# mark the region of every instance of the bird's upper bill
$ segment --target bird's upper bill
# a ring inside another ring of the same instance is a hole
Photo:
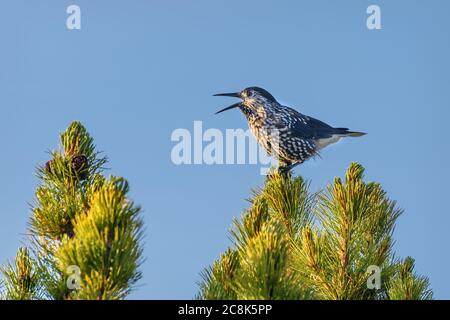
[[[214,94],[214,96],[225,96],[229,97],[242,98],[241,93],[220,93],[218,94]],[[242,102],[239,102],[218,111],[215,113],[217,114],[231,109],[240,107],[241,103]]]
[[[232,97],[241,98],[241,94],[239,93],[220,93],[212,95],[215,96],[225,96]]]

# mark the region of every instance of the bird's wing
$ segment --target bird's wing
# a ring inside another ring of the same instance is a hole
[[[319,139],[328,138],[336,133],[336,129],[325,123],[317,119],[304,115],[297,111],[286,106],[287,112],[291,114],[290,121],[283,121],[279,125],[283,127],[287,127],[295,133],[302,137],[309,139]]]
[[[283,120],[285,121],[276,120],[269,124],[267,131],[268,135],[267,140],[271,150],[273,149],[280,158],[287,163],[292,163],[296,162],[301,163],[310,157],[316,155],[315,140],[314,136],[306,127],[295,124],[293,120],[289,121]]]

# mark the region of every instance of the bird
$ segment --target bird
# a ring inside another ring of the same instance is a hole
[[[294,167],[319,154],[319,151],[345,137],[360,137],[367,133],[355,131],[351,131],[347,128],[337,127],[333,127],[315,118],[305,115],[290,107],[281,104],[266,90],[262,88],[253,86],[255,87],[248,87],[239,92],[231,93],[222,93],[214,94],[214,96],[221,96],[232,97],[241,99],[241,101],[233,104],[216,112],[218,114],[228,110],[236,108],[240,109],[246,118],[249,128],[259,145],[263,147],[268,154],[277,158],[279,162],[279,172],[284,174],[291,171]]]

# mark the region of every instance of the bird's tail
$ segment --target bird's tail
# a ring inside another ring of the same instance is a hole
[[[368,133],[353,131],[349,131],[349,129],[347,128],[335,128],[337,134],[340,134],[344,136],[351,137],[359,137],[367,134]]]

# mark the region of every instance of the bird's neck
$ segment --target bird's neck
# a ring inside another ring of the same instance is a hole
[[[262,108],[256,108],[253,106],[249,106],[244,104],[241,108],[241,110],[246,118],[248,122],[252,123],[260,121],[262,121],[266,118],[266,114]]]
[[[242,111],[249,122],[263,122],[274,112],[272,104],[268,103],[261,103],[257,101],[245,101],[241,106],[241,111]]]

